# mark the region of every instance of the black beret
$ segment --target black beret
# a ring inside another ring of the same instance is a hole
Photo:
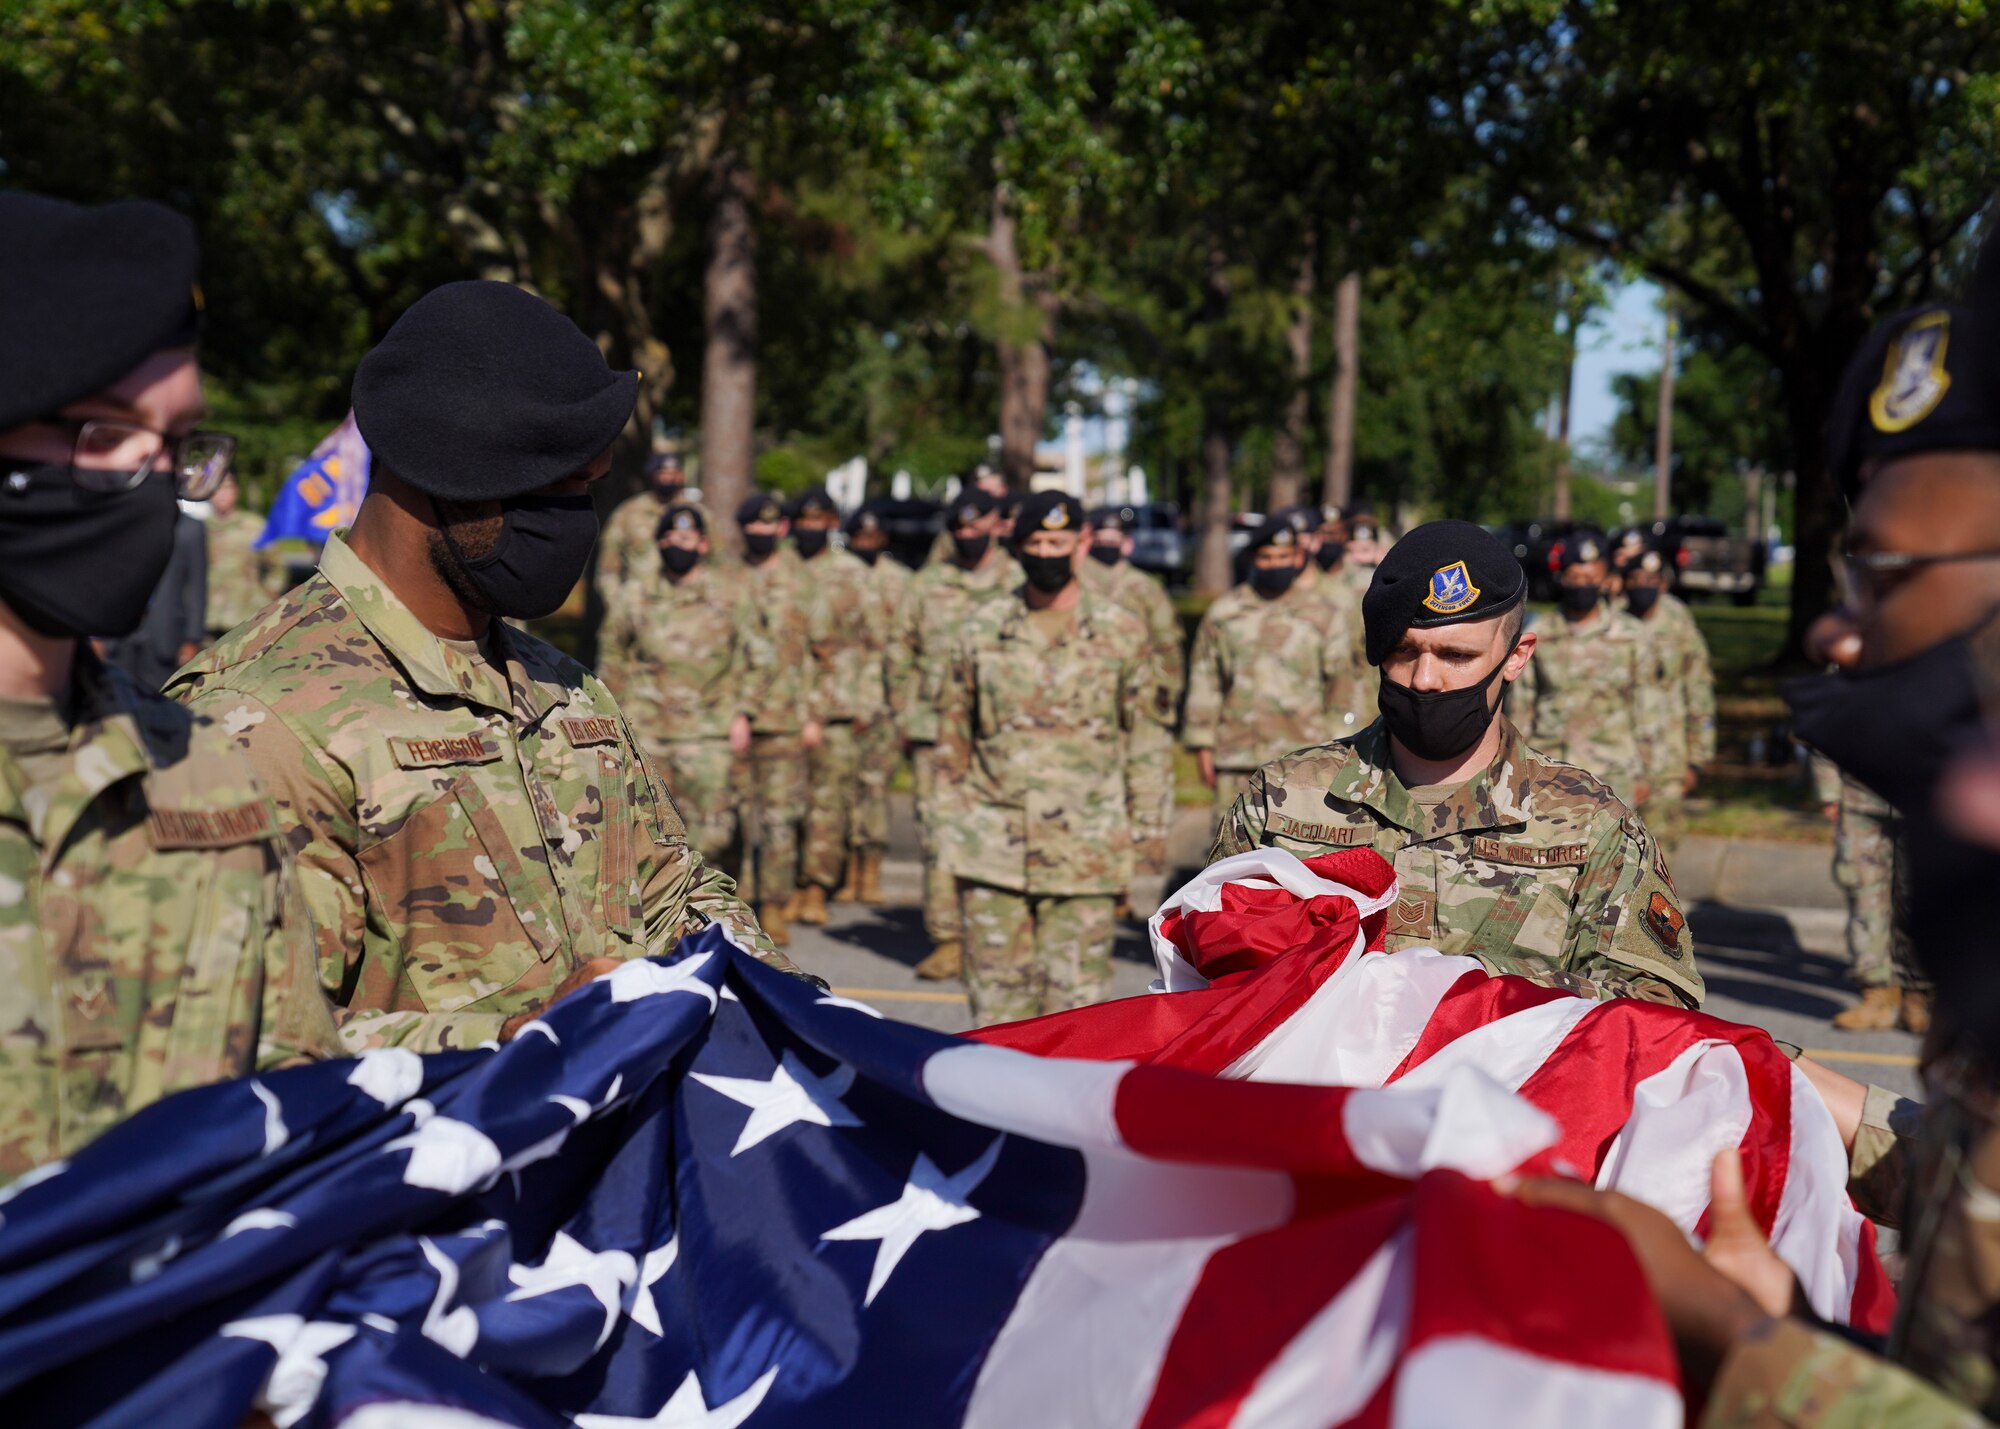
[[[1303,534],[1317,531],[1323,523],[1323,517],[1317,507],[1300,504],[1282,507],[1270,514],[1269,521],[1286,523],[1297,533]]]
[[[996,502],[991,495],[975,488],[967,488],[951,501],[947,509],[946,518],[948,527],[954,528],[974,523],[996,510]]]
[[[1355,510],[1348,518],[1350,540],[1361,541],[1380,541],[1382,534],[1380,525],[1373,513],[1365,510]]]
[[[0,395],[0,431],[46,415],[115,384],[156,351],[193,344],[199,334],[198,245],[191,221],[170,209],[145,200],[122,200],[91,208],[28,193],[9,192],[0,197]]]
[[[1088,513],[1087,524],[1093,531],[1102,530],[1125,532],[1136,522],[1136,512],[1129,506],[1102,505],[1093,509]]]
[[[1664,558],[1659,551],[1649,546],[1645,546],[1627,555],[1619,564],[1618,568],[1621,574],[1628,574],[1634,572],[1660,573],[1666,571],[1666,564]]]
[[[685,503],[676,503],[668,508],[656,526],[655,535],[656,542],[663,539],[673,530],[691,530],[705,534],[706,530],[705,516],[697,506]]]
[[[879,498],[865,502],[845,520],[844,529],[850,537],[865,531],[884,532],[886,528],[884,523],[882,502]]]
[[[637,372],[612,370],[594,343],[571,320],[545,301],[507,283],[462,280],[441,286],[414,303],[359,365],[352,385],[356,424],[376,459],[417,490],[459,502],[506,500],[573,476],[610,447],[631,416],[636,401]]]
[[[837,514],[837,507],[825,487],[815,486],[802,493],[792,502],[789,514],[794,521],[806,514]]]
[[[648,475],[654,475],[667,470],[680,471],[683,466],[683,459],[678,452],[659,452],[650,455],[646,463],[645,470]]]
[[[1299,542],[1299,528],[1275,513],[1263,521],[1251,534],[1246,549],[1253,551],[1269,546],[1278,546],[1288,550],[1297,549]]]
[[[1551,566],[1558,571],[1564,571],[1577,564],[1600,560],[1609,561],[1611,550],[1610,542],[1602,531],[1592,526],[1578,526],[1566,533],[1556,542],[1551,551]]]
[[[1080,502],[1061,490],[1045,490],[1033,492],[1022,498],[1015,518],[1012,535],[1017,545],[1039,530],[1061,531],[1081,529],[1084,521],[1084,512]]]
[[[1439,520],[1420,525],[1401,538],[1378,566],[1362,602],[1367,660],[1378,667],[1410,628],[1431,628],[1494,618],[1520,605],[1526,593],[1526,575],[1505,542],[1475,523],[1458,520]]]
[[[1849,364],[1836,395],[1829,430],[1830,469],[1850,503],[1857,498],[1868,465],[1926,451],[2000,451],[2000,302],[1968,306],[1935,304],[1897,314],[1875,330]]]
[[[754,493],[740,502],[735,518],[740,527],[754,523],[774,523],[785,519],[785,508],[776,497],[763,493]]]

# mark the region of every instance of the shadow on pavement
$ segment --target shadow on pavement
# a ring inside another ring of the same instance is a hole
[[[819,931],[832,941],[852,946],[912,968],[930,952],[930,941],[924,930],[922,910],[916,907],[895,906],[867,909],[867,920],[836,927],[830,926]]]
[[[1689,910],[1689,925],[1697,945],[1697,960],[1709,991],[1753,1005],[1824,1020],[1852,1003],[1849,969],[1845,960],[1802,948],[1791,922],[1780,914],[1703,902]]]

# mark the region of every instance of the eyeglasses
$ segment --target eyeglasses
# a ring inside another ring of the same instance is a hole
[[[2000,550],[1984,550],[1954,553],[1928,554],[1888,551],[1858,551],[1850,549],[1844,553],[1844,559],[1858,586],[1871,597],[1878,596],[1900,580],[1917,571],[1930,566],[1978,561],[2000,560]]]
[[[202,501],[213,495],[230,473],[237,438],[228,433],[200,430],[176,437],[134,423],[115,420],[45,417],[41,422],[73,433],[72,474],[78,486],[88,491],[110,495],[135,489],[156,466],[163,452],[167,455],[181,498]]]

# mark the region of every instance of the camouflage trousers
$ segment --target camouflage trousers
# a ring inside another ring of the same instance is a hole
[[[923,863],[923,914],[925,931],[933,943],[962,938],[963,932],[957,881],[954,876],[940,867],[936,852],[936,830],[939,812],[933,807],[936,753],[935,746],[923,745],[913,750],[912,761],[915,801]]]
[[[901,742],[894,720],[882,718],[869,723],[858,737],[860,752],[859,790],[850,840],[856,849],[879,851],[887,849],[889,839],[889,799],[890,785],[901,756]]]
[[[1253,770],[1231,770],[1217,769],[1215,790],[1216,800],[1212,814],[1210,838],[1211,846],[1220,831],[1221,825],[1236,801],[1246,790]]]
[[[1899,902],[1907,896],[1897,854],[1895,816],[1884,804],[1842,800],[1835,826],[1834,878],[1848,898],[1846,938],[1855,984],[1862,988],[1894,986],[1924,991],[1928,986],[1917,969],[1905,918],[1899,915]]]
[[[754,734],[747,769],[747,803],[755,823],[756,859],[746,861],[745,875],[738,893],[746,901],[789,898],[797,886],[800,855],[799,828],[808,808],[807,760],[797,733],[769,734]]]
[[[736,761],[726,739],[674,740],[649,746],[646,753],[655,760],[687,827],[690,843],[709,862],[734,876],[741,853]]]
[[[1158,763],[1157,771],[1152,777],[1160,795],[1152,827],[1163,836],[1173,825],[1175,809],[1174,743],[1169,739],[1163,739],[1157,755],[1148,755],[1148,761]],[[1164,867],[1134,867],[1134,872],[1142,874],[1164,874],[1168,870]],[[1151,859],[1135,859],[1135,864],[1149,862]]]
[[[815,883],[832,892],[841,882],[846,868],[859,791],[861,760],[860,741],[852,722],[825,723],[820,745],[806,754],[809,797],[800,873],[800,884]]]
[[[1654,780],[1651,795],[1640,811],[1641,817],[1656,844],[1661,848],[1671,869],[1672,859],[1686,833],[1688,818],[1687,804],[1680,779],[1671,775]]]
[[[1031,895],[968,881],[958,882],[964,929],[964,973],[974,1025],[984,1026],[1066,1010],[1102,1000],[1111,991],[1111,949],[1115,932],[1114,899],[1107,895]]]

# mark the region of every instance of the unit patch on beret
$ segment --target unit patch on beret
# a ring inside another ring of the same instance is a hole
[[[1425,607],[1440,614],[1456,614],[1477,602],[1482,592],[1478,587],[1472,584],[1465,562],[1460,560],[1435,571],[1431,577],[1429,591],[1420,603]]]
[[[1066,505],[1059,503],[1052,506],[1042,517],[1041,523],[1042,529],[1059,530],[1067,528],[1070,523],[1070,516]]]
[[[1907,430],[1931,413],[1950,387],[1951,378],[1945,367],[1951,314],[1939,310],[1916,319],[1898,334],[1885,357],[1883,377],[1869,398],[1868,411],[1877,430],[1890,434]]]
[[[696,529],[695,518],[691,512],[683,510],[677,513],[673,521],[673,529],[685,531]]]

